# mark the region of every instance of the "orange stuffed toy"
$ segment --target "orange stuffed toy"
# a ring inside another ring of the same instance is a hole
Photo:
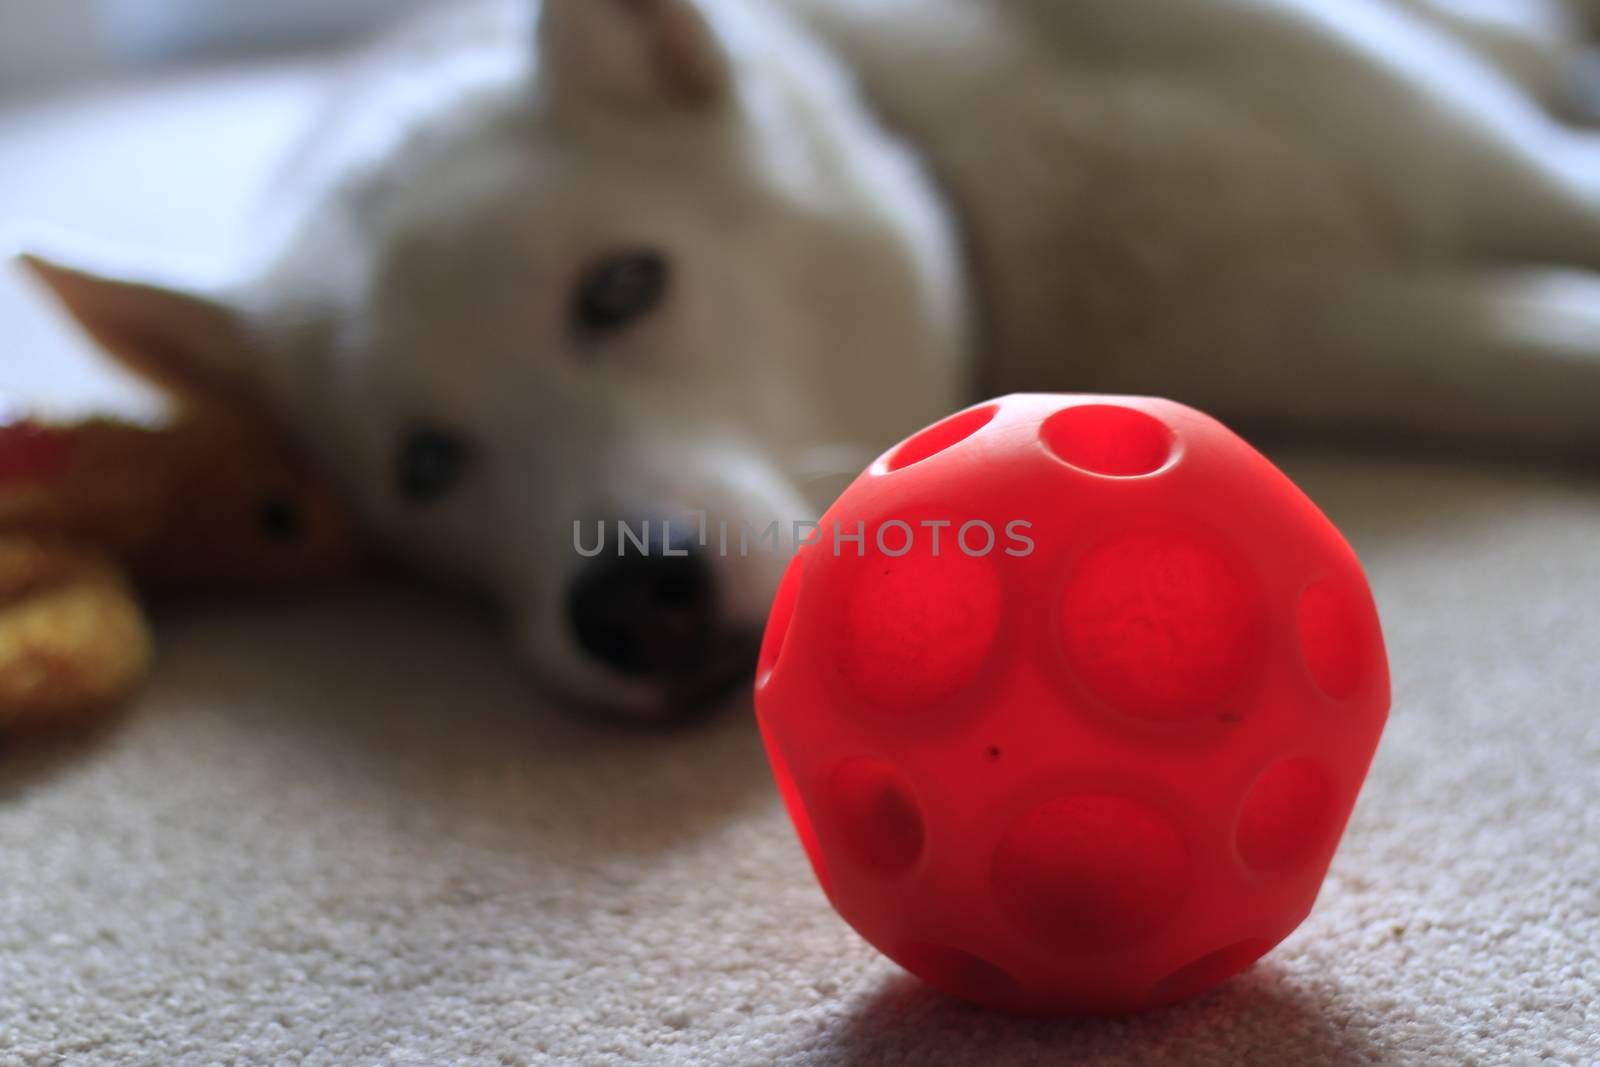
[[[314,475],[267,419],[234,398],[190,382],[178,388],[159,382],[173,398],[172,416],[160,426],[101,418],[73,423],[49,423],[0,408],[0,730],[66,721],[116,704],[136,690],[151,665],[151,637],[140,598],[275,590],[290,584],[327,579],[352,571],[364,554],[357,525],[331,488]]]

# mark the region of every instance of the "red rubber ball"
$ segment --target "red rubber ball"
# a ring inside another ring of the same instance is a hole
[[[1374,754],[1390,705],[1388,670],[1378,617],[1360,563],[1337,529],[1285,475],[1218,421],[1175,402],[1144,398],[1020,394],[964,411],[914,436],[882,457],[842,495],[795,557],[775,599],[758,670],[755,708],[777,783],[820,884],[839,913],[874,946],[928,983],[963,998],[1014,1011],[1045,1014],[1116,1013],[1152,1007],[1204,991],[1246,967],[1293,931],[1310,911]]]

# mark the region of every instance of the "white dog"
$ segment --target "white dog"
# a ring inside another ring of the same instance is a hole
[[[674,518],[698,512],[755,531],[806,514],[807,478],[842,447],[864,456],[977,395],[1019,388],[1163,393],[1243,422],[1600,455],[1600,351],[1551,330],[1518,329],[1516,292],[1501,271],[1528,263],[1600,268],[1600,155],[1590,137],[1554,120],[1574,40],[1563,10],[1526,0],[1314,0],[641,0],[506,1],[428,21],[363,60],[289,171],[255,249],[222,278],[121,277],[40,254],[28,260],[98,339],[172,373],[203,376],[269,397],[405,555],[495,595],[538,675],[576,700],[644,717],[670,716],[741,674],[783,561],[775,552],[716,552]],[[610,518],[651,521],[647,549],[589,557],[574,548],[574,524]]]

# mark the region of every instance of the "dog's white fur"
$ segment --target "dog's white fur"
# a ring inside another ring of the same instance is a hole
[[[576,695],[647,715],[663,705],[659,687],[617,678],[579,654],[560,597],[580,559],[571,549],[573,519],[700,510],[757,528],[804,514],[807,465],[823,446],[874,450],[981,391],[1064,389],[1165,393],[1242,421],[1600,455],[1600,357],[1557,336],[1516,329],[1501,269],[1534,263],[1600,268],[1600,158],[1588,136],[1556,121],[1577,32],[1549,0],[1362,0],[544,0],[543,9],[505,0],[425,24],[362,61],[341,101],[289,171],[259,244],[226,282],[184,287],[108,278],[38,256],[33,263],[98,337],[269,395],[364,505],[380,531],[418,561],[497,593],[514,614],[522,648],[543,677]],[[614,338],[576,336],[569,313],[576,276],[600,254],[639,246],[664,250],[675,270],[666,305]],[[415,420],[460,428],[483,453],[457,497],[421,509],[396,498],[391,471],[398,437]],[[782,561],[759,553],[718,560],[728,623],[758,625]]]

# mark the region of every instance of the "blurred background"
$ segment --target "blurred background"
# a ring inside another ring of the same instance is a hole
[[[425,5],[429,0],[279,0],[261,4],[222,0],[0,0],[0,249],[75,241],[86,234],[110,249],[209,261],[223,255],[280,157],[312,114],[332,56],[350,42]],[[61,413],[109,407],[136,412],[154,401],[120,374],[105,370],[97,353],[18,269],[0,262],[0,393]]]
[[[271,3],[243,3],[220,0],[6,0],[0,7],[0,93],[11,96],[137,70],[242,54],[255,55],[333,42],[362,32],[385,19],[422,5],[420,0],[275,0]]]

